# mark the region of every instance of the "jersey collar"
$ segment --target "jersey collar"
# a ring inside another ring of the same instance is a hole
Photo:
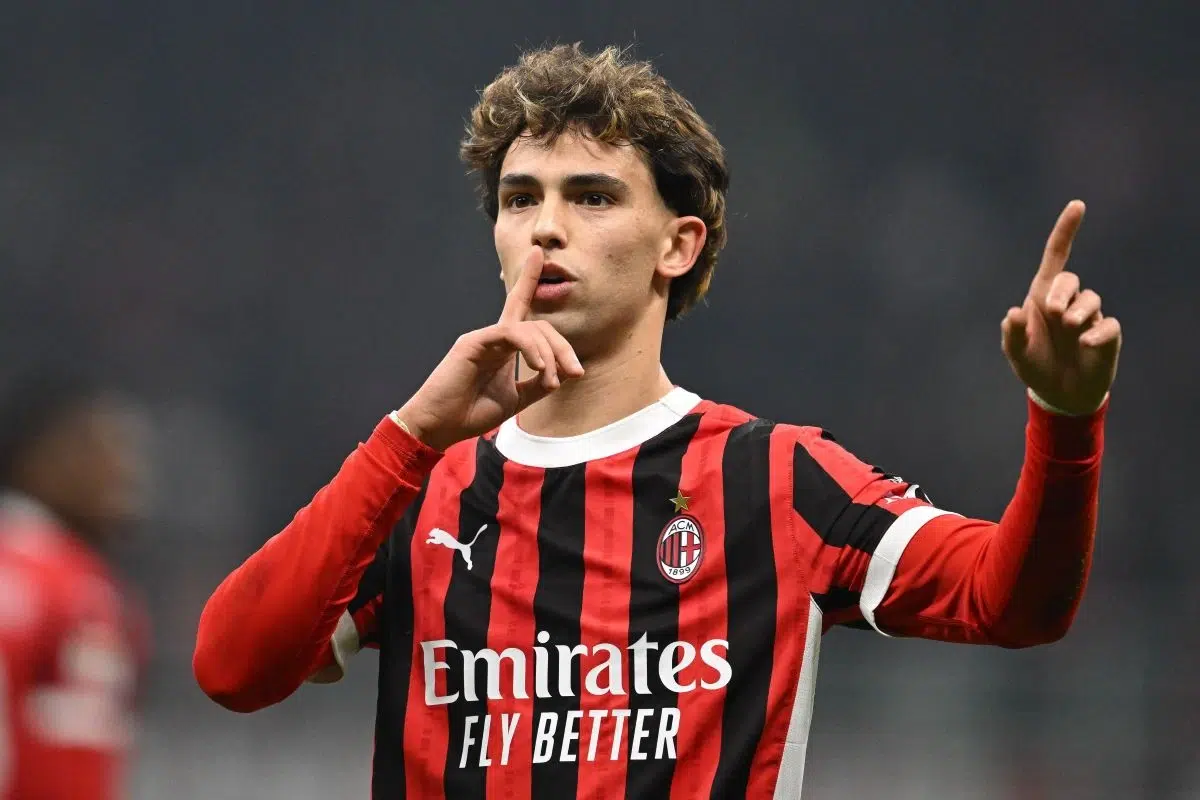
[[[658,401],[624,418],[596,430],[575,436],[561,438],[536,436],[520,429],[516,417],[509,418],[499,427],[495,440],[496,449],[508,460],[531,467],[546,468],[564,467],[609,457],[638,446],[672,426],[695,408],[700,402],[700,397],[680,387],[675,387]]]

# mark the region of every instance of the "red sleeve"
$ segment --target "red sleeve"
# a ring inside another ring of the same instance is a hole
[[[348,457],[337,474],[292,521],[221,583],[207,603],[200,619],[193,665],[198,684],[212,699],[231,710],[247,712],[266,707],[289,696],[317,669],[330,661],[331,638],[359,589],[361,579],[400,518],[441,456],[384,418],[367,441]],[[369,603],[365,603],[359,618],[369,625]]]
[[[823,541],[814,558],[814,586],[829,623],[868,624],[883,633],[1020,648],[1059,640],[1071,625],[1084,591],[1095,536],[1105,407],[1090,416],[1072,418],[1051,414],[1030,401],[1024,462],[1013,499],[998,523],[966,518],[938,509],[919,491],[858,461],[829,440],[808,446],[814,460],[852,498],[840,512],[827,512],[813,529]],[[797,501],[802,517],[806,505]]]

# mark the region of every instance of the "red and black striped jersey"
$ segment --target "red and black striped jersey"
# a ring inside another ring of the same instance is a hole
[[[312,501],[217,588],[201,615],[193,670],[206,693],[231,710],[252,711],[285,699],[307,679],[322,683],[340,675],[349,656],[365,645],[380,649],[373,785],[375,798],[602,798],[797,797],[801,788],[821,634],[838,624],[939,640],[1021,647],[1056,641],[1070,627],[1083,593],[1094,540],[1105,409],[1083,418],[1057,416],[1029,401],[1025,458],[1012,500],[998,523],[967,518],[934,508],[919,487],[860,461],[819,428],[773,423],[675,388],[660,401],[617,423],[578,437],[554,440],[528,435],[511,419],[493,433],[437,453],[385,418]]]
[[[363,644],[380,648],[380,674],[373,784],[376,798],[603,798],[796,797],[801,786],[821,633],[833,622],[869,624],[889,585],[899,551],[923,523],[939,515],[917,488],[856,460],[818,429],[776,424],[676,389],[656,405],[596,433],[555,441],[527,436],[512,419],[491,436],[458,445],[447,453],[365,574],[334,639],[339,662]]]

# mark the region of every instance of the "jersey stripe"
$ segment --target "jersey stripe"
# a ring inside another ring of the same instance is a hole
[[[445,671],[439,671],[433,688],[424,685],[424,653],[420,642],[445,639],[444,609],[452,570],[458,553],[426,542],[429,532],[436,528],[449,531],[459,531],[460,506],[457,487],[470,487],[475,475],[477,442],[471,442],[448,454],[430,476],[430,494],[423,506],[410,542],[411,591],[418,600],[414,606],[410,676],[419,676],[417,680],[409,680],[405,717],[392,719],[394,701],[390,701],[391,683],[398,670],[388,668],[389,649],[381,648],[379,707],[373,795],[378,798],[407,797],[434,800],[443,797],[443,760],[440,755],[447,751],[448,714],[446,705],[426,705],[426,692],[446,696]],[[393,749],[393,738],[386,725],[403,725],[400,750]],[[395,766],[402,751],[404,767]]]
[[[540,727],[543,717],[556,719],[551,747],[546,760],[533,764],[531,796],[536,800],[556,800],[576,794],[579,738],[572,740],[567,734],[568,726],[576,735],[581,732],[579,703],[581,688],[577,649],[581,643],[580,626],[584,591],[585,465],[547,470],[542,492],[542,507],[555,509],[553,516],[543,513],[537,529],[537,545],[540,568],[533,608],[537,632],[547,632],[548,698],[538,697],[534,703],[534,717],[530,724]],[[570,677],[568,686],[561,686],[561,671],[565,660]]]
[[[770,448],[773,423],[755,419],[732,430],[724,453],[723,472],[725,504],[725,553],[728,581],[729,663],[735,678],[726,692],[720,758],[711,794],[713,798],[746,797],[751,765],[765,723],[772,670],[771,661],[776,632],[774,614],[762,610],[775,608],[778,591],[775,581],[774,550],[771,534],[770,473]]]
[[[794,430],[780,425],[770,440],[770,521],[777,588],[775,636],[765,726],[752,764],[748,797],[772,797],[778,779],[786,741],[799,735],[791,729],[795,722],[793,711],[796,703],[797,681],[807,665],[803,663],[812,603],[804,570],[797,551],[792,507],[793,481],[792,469]]]
[[[895,513],[872,504],[852,503],[852,493],[861,490],[861,486],[845,486],[850,470],[842,461],[851,458],[826,436],[808,444],[796,443],[792,449],[792,500],[794,511],[799,516],[797,535],[803,544],[807,538],[810,554],[805,561],[813,568],[808,580],[812,596],[826,615],[825,624],[856,617],[862,585],[846,585],[837,573],[861,576],[884,535],[896,518]]]
[[[728,437],[728,422],[715,413],[706,413],[702,419],[693,444],[684,455],[681,468],[680,490],[689,500],[687,513],[697,521],[702,532],[702,561],[696,573],[680,586],[679,640],[693,644],[698,650],[691,665],[680,672],[676,679],[683,687],[695,683],[696,689],[679,696],[680,724],[675,740],[677,758],[686,753],[687,765],[674,771],[670,794],[671,800],[689,800],[702,796],[710,790],[720,753],[721,731],[720,723],[725,700],[725,689],[704,690],[698,684],[715,678],[698,653],[707,641],[727,640],[727,629],[724,499],[720,491],[722,456]]]
[[[869,554],[873,553],[884,533],[897,516],[883,508],[870,504],[853,504],[851,492],[863,487],[844,487],[836,476],[840,470],[835,458],[823,457],[798,442],[793,449],[793,499],[795,509],[827,546],[838,548],[850,546]]]
[[[629,641],[632,648],[644,637],[647,643],[666,643],[678,640],[679,586],[664,579],[658,564],[660,535],[675,513],[670,501],[679,491],[682,459],[699,425],[702,415],[691,414],[640,447],[633,469],[633,543],[630,588]],[[626,796],[636,798],[669,796],[673,770],[654,760],[655,734],[664,708],[677,708],[677,694],[659,685],[659,681],[639,677],[634,654],[630,651],[631,670],[627,671],[630,715],[626,723],[625,738],[627,758]],[[645,655],[647,672],[656,670],[659,653],[650,649]],[[644,682],[649,693],[637,692],[639,682]],[[639,731],[649,729],[650,735],[638,741]]]
[[[534,604],[534,591],[539,579],[538,545],[536,532],[540,515],[539,499],[544,471],[508,462],[504,465],[503,485],[498,498],[497,523],[499,527],[496,563],[491,582],[492,601],[488,632],[488,647],[498,653],[511,646],[527,651],[535,640],[536,630],[531,610]],[[513,690],[513,662],[506,659],[501,661],[500,686],[504,699],[489,701],[488,757],[491,761],[486,780],[488,797],[525,798],[529,793],[534,684],[530,679],[525,687],[527,699],[515,698]],[[507,754],[503,751],[506,724],[512,735]],[[534,674],[533,663],[526,663],[527,680]],[[478,724],[474,731],[476,738],[483,736]]]
[[[620,635],[606,634],[611,620],[628,619],[630,592],[627,571],[633,555],[633,496],[632,485],[635,450],[606,460],[588,463],[585,468],[586,502],[584,513],[584,530],[586,558],[581,609],[581,642],[592,654],[583,658],[579,669],[584,677],[607,661],[605,653],[595,653],[596,646],[605,642],[618,650],[622,661],[622,674],[628,676],[627,639]],[[605,800],[612,796],[614,787],[625,786],[627,773],[623,752],[613,759],[615,721],[610,712],[628,707],[624,694],[586,692],[580,699],[581,721],[587,736],[581,738],[576,797],[580,800]],[[605,687],[602,672],[597,674],[596,686]]]
[[[411,672],[406,666],[412,653],[413,609],[410,590],[411,582],[409,555],[404,546],[409,540],[423,509],[427,482],[406,512],[368,571],[375,570],[377,564],[384,567],[379,592],[374,589],[376,578],[372,578],[364,592],[361,586],[359,595],[370,599],[358,609],[355,619],[357,628],[368,633],[361,645],[380,648],[379,674],[389,676],[388,681],[380,680],[378,688],[372,777],[373,795],[401,799],[405,797],[404,723],[411,686]],[[367,625],[359,624],[357,619],[369,611],[372,615]],[[391,599],[384,604],[384,597]]]
[[[496,453],[494,444],[480,439],[477,444],[476,473],[468,489],[461,494],[457,534],[459,542],[471,543],[470,566],[464,554],[455,551],[444,609],[446,639],[454,642],[459,650],[448,657],[465,660],[467,652],[477,653],[487,647],[487,635],[491,606],[491,582],[499,538],[496,523],[499,495],[503,481],[505,460]],[[449,706],[448,745],[444,777],[445,797],[485,797],[486,768],[480,765],[480,744],[483,721],[487,711],[487,661],[478,658],[471,673],[474,679],[475,699],[467,697],[467,670],[455,668],[446,671],[449,695],[459,694],[458,700]],[[471,733],[474,743],[470,745],[466,739],[468,718],[475,718]]]

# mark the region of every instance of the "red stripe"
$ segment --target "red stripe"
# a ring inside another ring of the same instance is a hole
[[[592,653],[597,644],[609,643],[621,651],[625,692],[629,692],[628,626],[630,594],[629,578],[633,547],[633,501],[632,478],[636,450],[601,461],[588,463],[585,472],[585,567],[581,621],[581,644],[589,648],[589,654],[579,660],[582,686],[577,795],[580,800],[604,800],[624,793],[629,731],[626,719],[616,760],[612,760],[614,720],[610,717],[599,719],[599,733],[592,748],[595,721],[588,715],[592,711],[628,709],[627,695],[593,694],[586,690],[586,679],[590,671],[607,660],[605,653]],[[595,760],[587,760],[592,751]]]
[[[773,433],[770,449],[771,493],[771,523],[776,571],[777,598],[774,654],[764,731],[751,766],[747,797],[772,797],[787,734],[802,664],[811,601],[806,571],[799,558],[792,502],[793,458],[797,429],[779,425]]]
[[[450,451],[434,470],[411,543],[411,563],[414,600],[414,627],[412,661],[404,732],[406,796],[437,800],[444,797],[444,771],[448,742],[448,705],[427,706],[425,697],[423,642],[445,638],[444,604],[457,551],[425,543],[430,531],[437,527],[454,534],[458,531],[460,493],[474,480],[477,439]],[[438,670],[435,688],[441,697],[446,693],[445,670]],[[435,651],[439,661],[445,661],[445,650]]]
[[[716,674],[700,659],[700,648],[709,640],[727,640],[727,579],[724,552],[724,499],[721,473],[722,455],[729,435],[729,422],[710,412],[704,416],[681,463],[680,491],[690,499],[688,514],[697,521],[702,532],[703,556],[699,567],[690,579],[680,585],[679,616],[679,641],[691,643],[696,649],[696,660],[678,675],[679,684],[715,680]],[[677,766],[674,772],[670,798],[680,800],[708,796],[720,757],[725,689],[707,690],[699,686],[694,691],[679,693],[680,729],[676,737]],[[726,656],[725,650],[716,650],[717,655]]]
[[[499,538],[491,586],[491,605],[487,647],[498,652],[512,646],[526,653],[527,700],[513,697],[513,662],[506,658],[501,663],[500,688],[506,699],[487,702],[490,721],[488,752],[491,763],[487,770],[487,796],[494,798],[528,798],[531,790],[531,779],[534,697],[536,692],[534,647],[536,636],[533,602],[539,576],[537,543],[543,470],[520,465],[510,461],[504,464],[504,478],[498,501]],[[513,733],[506,762],[504,756],[504,715],[508,715]]]

